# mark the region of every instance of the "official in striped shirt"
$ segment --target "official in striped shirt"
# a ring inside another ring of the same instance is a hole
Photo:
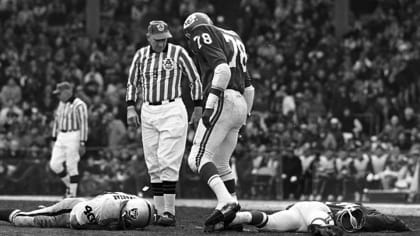
[[[75,197],[77,193],[77,189],[79,181],[78,164],[81,155],[83,155],[85,151],[85,144],[87,140],[88,132],[88,115],[86,103],[80,99],[75,97],[73,93],[73,86],[67,82],[58,83],[56,89],[52,92],[57,95],[60,101],[55,113],[53,128],[52,137],[55,142],[53,146],[50,164],[51,169],[61,178],[66,187],[66,197]]]
[[[188,125],[188,118],[186,109],[181,98],[181,79],[187,78],[191,85],[191,97],[196,105],[192,117],[194,123],[198,122],[201,115],[202,85],[195,65],[185,49],[180,46],[166,42],[172,36],[166,23],[162,21],[150,21],[148,28],[147,37],[150,45],[141,48],[135,54],[130,68],[126,94],[127,108],[127,124],[137,127],[141,124],[135,109],[138,93],[141,97],[143,102],[141,109],[141,119],[142,137],[144,154],[150,178],[155,203],[159,217],[157,224],[164,226],[175,226],[175,190],[179,175],[179,171],[185,149]]]

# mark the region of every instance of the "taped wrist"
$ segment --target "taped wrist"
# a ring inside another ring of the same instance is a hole
[[[229,83],[231,75],[231,72],[229,67],[226,63],[222,63],[218,65],[217,65],[214,70],[214,73],[212,81],[212,88],[215,88],[223,91],[224,90],[226,89]]]

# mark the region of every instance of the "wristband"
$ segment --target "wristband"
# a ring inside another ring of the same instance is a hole
[[[211,93],[217,96],[218,97],[220,97],[222,95],[223,91],[223,90],[212,87],[211,87],[209,91],[209,93]]]

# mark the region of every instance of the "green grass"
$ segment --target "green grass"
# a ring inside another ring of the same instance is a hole
[[[79,235],[116,236],[127,236],[134,235],[149,236],[154,235],[159,236],[182,235],[209,235],[202,232],[202,225],[206,216],[211,213],[211,209],[186,207],[179,207],[177,210],[177,226],[167,228],[155,226],[150,226],[143,230],[131,231],[98,231],[76,230],[56,228],[33,228],[15,227],[6,222],[0,222],[0,235],[15,235],[30,236],[34,235],[53,236]],[[350,234],[353,235],[367,236],[376,235],[385,235],[389,236],[393,235],[397,236],[398,235],[406,236],[411,235],[420,235],[420,217],[400,217],[409,224],[408,225],[414,229],[419,229],[419,231],[406,233],[366,233]],[[0,208],[18,208],[24,210],[30,210],[35,208],[39,205],[49,205],[44,202],[24,201],[0,201]],[[222,232],[213,235],[252,235],[256,234],[256,230],[251,227],[247,227],[244,232]],[[262,232],[257,235],[282,235],[286,236],[297,235],[308,235],[310,234],[296,233],[262,233]]]

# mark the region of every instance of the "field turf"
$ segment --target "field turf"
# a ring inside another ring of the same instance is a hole
[[[177,207],[177,227],[163,228],[165,227],[150,226],[143,230],[131,231],[100,231],[76,230],[56,228],[33,228],[15,227],[6,222],[0,222],[0,235],[8,235],[30,236],[34,235],[53,236],[79,235],[82,236],[86,235],[105,236],[129,236],[134,235],[149,236],[153,235],[160,236],[183,235],[256,235],[282,235],[287,236],[296,235],[310,235],[303,233],[258,233],[253,227],[246,227],[244,232],[231,232],[233,231],[210,234],[206,234],[202,232],[202,224],[207,215],[211,212],[211,209],[205,208],[183,207]],[[420,235],[420,217],[400,217],[411,227],[418,230],[413,232],[403,233],[364,233],[350,234],[353,235],[367,236],[376,235],[396,235],[406,236],[411,235]],[[39,205],[49,205],[49,203],[32,201],[10,201],[0,200],[0,208],[18,208],[24,210],[30,210],[35,208]]]

